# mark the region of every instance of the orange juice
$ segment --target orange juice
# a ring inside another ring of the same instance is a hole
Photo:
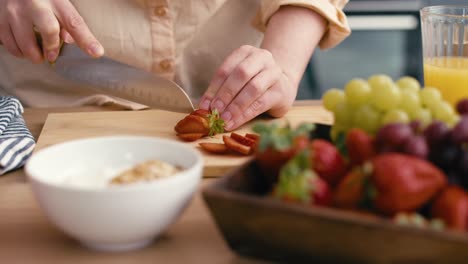
[[[424,61],[424,86],[429,87],[434,87],[440,90],[444,100],[448,101],[453,105],[455,105],[457,101],[464,97],[468,97],[468,58],[460,57],[439,57],[435,58],[426,58]]]

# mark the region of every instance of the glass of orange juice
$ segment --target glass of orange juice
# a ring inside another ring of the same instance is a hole
[[[453,105],[460,99],[468,96],[468,6],[428,6],[420,10],[423,46],[424,68],[424,86],[429,87],[434,87],[439,89],[444,99]]]

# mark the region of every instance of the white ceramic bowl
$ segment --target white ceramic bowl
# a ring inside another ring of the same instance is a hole
[[[51,146],[34,153],[25,166],[25,170],[35,195],[49,219],[59,228],[88,247],[99,250],[118,251],[135,249],[147,245],[177,219],[186,206],[196,190],[202,174],[203,163],[201,154],[193,147],[176,141],[152,137],[126,136],[112,136],[75,140]],[[171,177],[155,180],[145,183],[122,186],[105,186],[112,172],[149,159],[157,159],[184,167],[183,171]],[[79,185],[77,179],[83,179]]]

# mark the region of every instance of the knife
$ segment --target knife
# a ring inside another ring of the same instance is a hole
[[[177,112],[188,113],[194,110],[194,106],[186,92],[176,83],[164,78],[154,75],[150,73],[107,58],[94,59],[89,57],[76,46],[66,45],[62,47],[60,55],[56,61],[54,66],[57,72],[68,79],[88,84],[96,88],[99,92],[145,105],[152,108],[160,109]]]

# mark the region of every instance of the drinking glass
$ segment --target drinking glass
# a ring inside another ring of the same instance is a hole
[[[424,85],[427,87],[434,87],[440,90],[442,97],[453,105],[460,99],[468,96],[468,6],[428,6],[420,10],[423,47],[424,69]]]

